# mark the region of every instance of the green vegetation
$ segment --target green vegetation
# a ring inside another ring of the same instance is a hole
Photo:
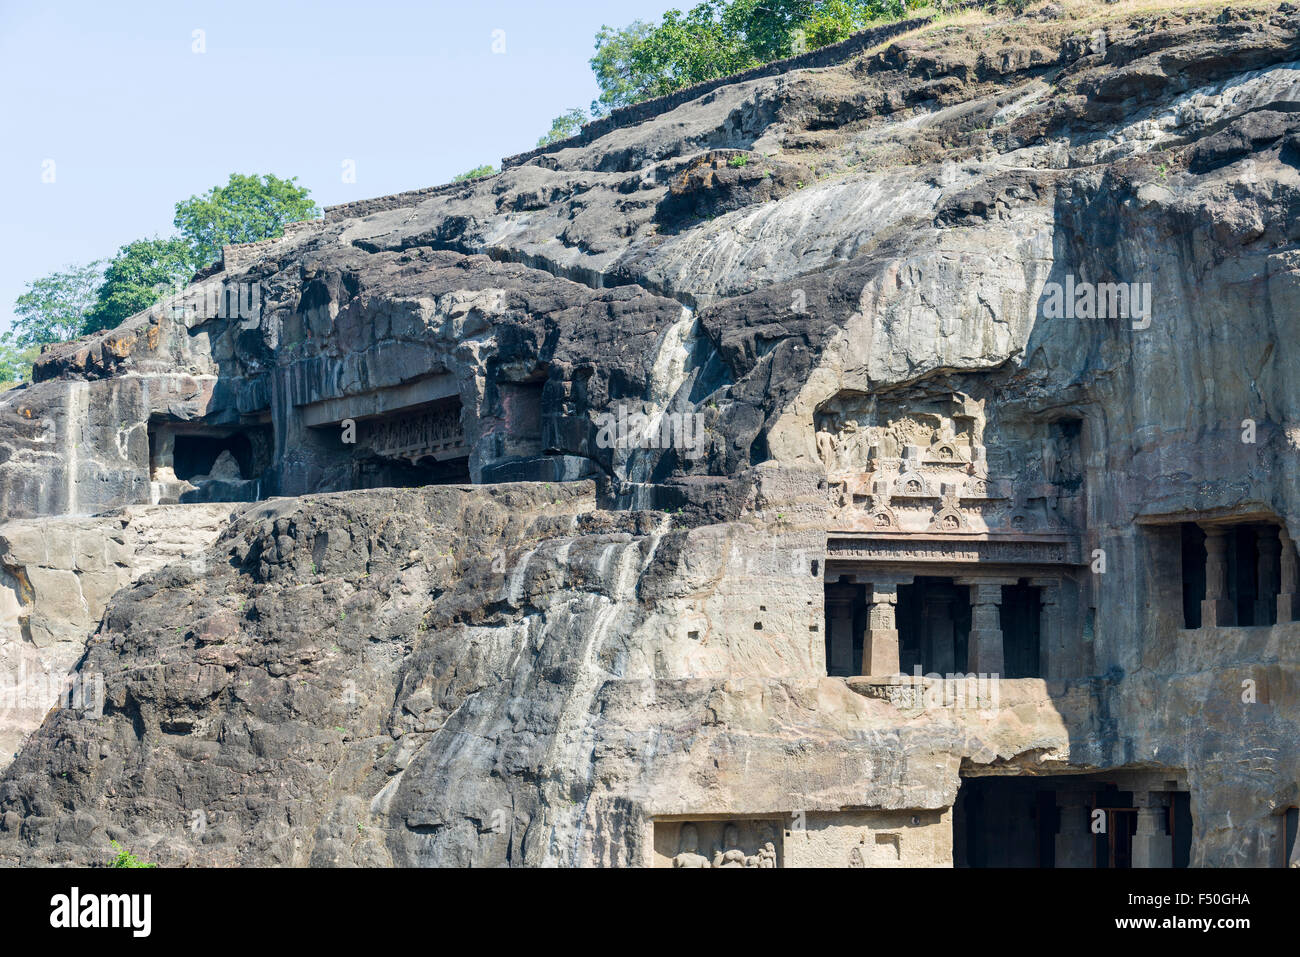
[[[591,109],[596,115],[781,58],[836,42],[875,23],[901,19],[910,11],[931,5],[929,0],[705,0],[687,12],[669,9],[658,24],[637,21],[619,30],[604,25],[596,36],[596,53],[590,62],[602,93]]]
[[[573,108],[553,120],[551,129],[537,141],[537,147],[543,147],[568,138],[579,132],[582,126],[588,119],[587,113],[580,108]]]
[[[117,852],[109,867],[116,868],[155,868],[159,865],[153,863],[146,863],[141,861],[134,855],[126,850],[116,841],[110,841],[112,848]]]
[[[11,331],[6,333],[4,339],[19,347],[24,347],[68,340],[82,334],[86,317],[96,302],[96,290],[101,281],[100,263],[96,261],[83,266],[70,266],[65,270],[57,271],[27,284],[27,291],[17,298],[14,309],[17,318]]]
[[[201,268],[219,260],[223,245],[245,243],[281,236],[286,223],[319,217],[321,211],[309,197],[309,190],[296,185],[296,176],[285,180],[269,174],[263,176],[232,174],[227,185],[214,187],[202,196],[196,195],[176,205],[174,224],[190,247],[196,264]]]
[[[31,346],[19,349],[0,340],[0,391],[5,391],[29,379],[31,367],[40,350],[40,346]]]
[[[71,266],[28,283],[27,290],[16,301],[14,327],[0,337],[0,389],[30,379],[31,364],[43,344],[66,341],[93,332],[112,328],[158,301],[166,289],[185,284],[197,272],[220,259],[222,245],[249,242],[281,236],[287,223],[321,215],[307,188],[296,186],[296,178],[232,174],[228,183],[176,204],[174,223],[180,235],[137,240],[122,246],[110,260]]]
[[[133,241],[123,246],[105,268],[102,283],[96,292],[97,300],[85,316],[80,334],[115,328],[128,318],[154,304],[159,298],[157,290],[158,285],[170,287],[185,282],[197,271],[192,247],[181,238],[156,238]]]
[[[485,164],[453,177],[453,182],[464,182],[471,181],[495,175],[498,171],[495,166],[489,164]]]

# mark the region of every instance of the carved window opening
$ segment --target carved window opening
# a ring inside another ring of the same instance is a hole
[[[1000,611],[1000,622],[1003,633],[1005,669],[1004,678],[1024,678],[1041,677],[1040,639],[1042,607],[1040,597],[1040,589],[1023,584],[1003,587]]]
[[[1297,558],[1295,546],[1285,528],[1273,523],[1230,523],[1183,523],[1181,529],[1183,627],[1190,629],[1211,626],[1265,626],[1297,620]]]
[[[913,674],[919,669],[922,674],[949,674],[967,671],[968,638],[971,627],[969,587],[955,584],[951,578],[917,577],[911,585],[901,585],[898,589],[898,621],[900,666],[904,674]]]
[[[827,584],[825,594],[825,650],[828,676],[847,677],[861,674],[863,643],[867,617],[867,606],[864,586],[844,582]]]

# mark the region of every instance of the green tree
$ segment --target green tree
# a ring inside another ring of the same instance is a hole
[[[172,287],[179,283],[186,283],[197,270],[193,251],[189,243],[178,237],[156,238],[133,241],[122,246],[104,270],[104,280],[97,292],[97,302],[86,318],[82,333],[115,328],[128,318],[152,305],[162,297],[159,287]]]
[[[82,334],[86,318],[95,305],[97,289],[101,281],[100,262],[96,261],[83,266],[72,266],[28,283],[27,289],[15,302],[14,311],[16,316],[11,332],[6,334],[19,348],[70,340]]]
[[[228,183],[176,204],[174,224],[191,248],[193,260],[200,269],[220,259],[223,245],[251,242],[281,236],[287,223],[318,217],[321,209],[309,198],[309,189],[296,185],[296,177],[282,179],[270,174],[261,176],[232,174]]]
[[[814,13],[799,25],[804,47],[810,50],[843,40],[860,28],[863,22],[861,18],[861,4],[852,0],[825,0]]]
[[[667,11],[656,25],[639,20],[620,30],[604,25],[596,36],[596,52],[590,62],[602,94],[592,107],[595,115],[745,69],[844,38],[874,22],[902,17],[909,9],[927,5],[925,0],[705,0],[686,13],[674,9]]]
[[[543,147],[568,138],[579,132],[582,126],[588,119],[586,112],[580,108],[573,108],[553,120],[550,131],[543,135],[537,142],[537,147]]]
[[[684,14],[675,8],[667,11],[658,25],[649,25],[639,20],[622,31],[603,26],[596,39],[596,53],[590,62],[602,92],[596,104],[600,110],[605,111],[676,91],[692,84],[743,69],[752,62],[739,39],[721,19],[727,5],[724,0],[706,0]]]
[[[783,58],[800,51],[795,48],[796,31],[822,8],[835,0],[731,0],[721,16],[725,31],[737,38],[737,42],[744,48],[749,65],[756,65]],[[855,0],[845,0],[852,5]]]
[[[32,365],[40,352],[40,346],[34,345],[23,348],[19,348],[11,344],[12,334],[7,332],[0,337],[0,391],[4,391],[21,383],[30,381]]]
[[[600,98],[592,103],[591,112],[598,116],[620,106],[626,106],[648,96],[645,92],[651,81],[637,70],[634,61],[635,55],[656,28],[650,24],[639,20],[620,30],[604,25],[597,34],[595,44],[596,53],[589,62],[601,91]]]
[[[453,177],[453,182],[465,182],[483,178],[494,175],[499,171],[492,164],[485,164]]]

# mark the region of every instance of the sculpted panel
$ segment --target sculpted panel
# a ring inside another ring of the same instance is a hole
[[[1081,469],[1078,430],[1066,423],[1029,423],[1029,437],[1017,434],[1010,447],[997,449],[1004,474],[991,474],[984,403],[956,391],[930,392],[913,396],[892,393],[884,396],[842,393],[824,404],[815,416],[816,445],[837,514],[833,527],[855,531],[1017,535],[1072,529]]]
[[[363,435],[364,440],[376,454],[385,458],[399,458],[415,462],[424,458],[444,459],[468,454],[458,404],[451,404],[412,413],[388,416],[367,423]]]
[[[783,825],[780,820],[720,819],[716,820],[654,821],[655,865],[662,867],[685,868],[780,868]]]

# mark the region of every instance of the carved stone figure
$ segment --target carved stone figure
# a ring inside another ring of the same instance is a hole
[[[738,827],[733,824],[729,824],[724,828],[722,846],[715,845],[712,866],[716,868],[730,867],[735,868],[743,868],[745,864],[745,854],[740,845],[740,835]]]
[[[699,843],[698,830],[694,824],[688,822],[682,825],[679,841],[679,853],[673,858],[673,867],[678,868],[708,868],[710,863],[707,857],[698,853]]]
[[[775,869],[777,865],[777,857],[775,845],[775,835],[770,827],[765,826],[760,830],[759,837],[761,845],[757,855],[757,867],[767,869]]]

